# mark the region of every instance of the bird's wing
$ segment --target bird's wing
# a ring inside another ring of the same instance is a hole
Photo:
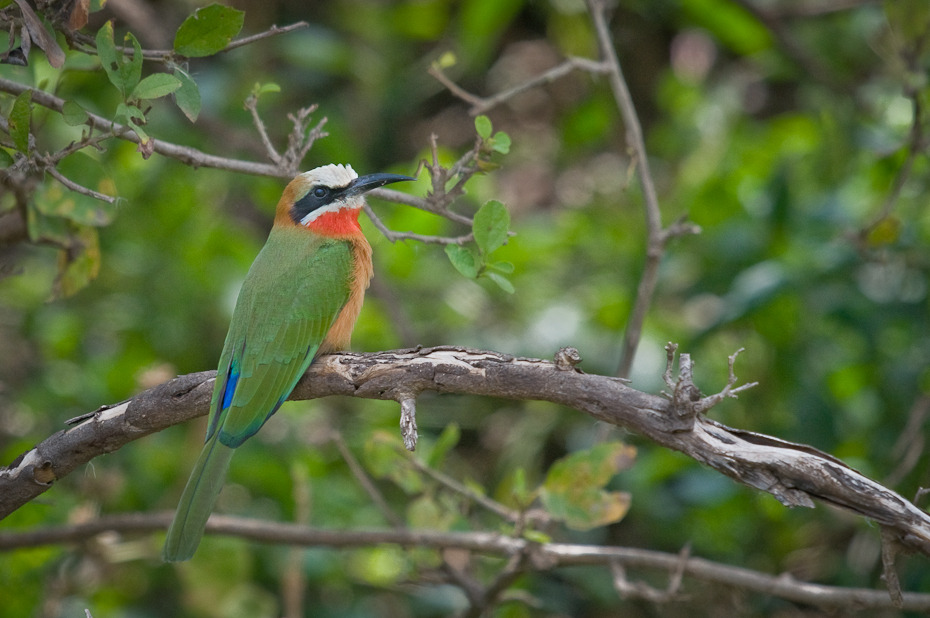
[[[348,298],[354,259],[348,243],[337,241],[309,241],[305,238],[297,237],[289,240],[271,239],[256,259],[242,287],[220,362],[211,408],[211,419],[207,434],[207,441],[219,430],[219,442],[235,448],[256,432],[287,398],[312,361],[323,339]]]

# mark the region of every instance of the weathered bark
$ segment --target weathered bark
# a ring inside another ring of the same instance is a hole
[[[815,448],[724,426],[698,413],[720,397],[660,397],[635,390],[616,378],[582,373],[566,363],[512,357],[498,353],[453,347],[441,347],[365,354],[338,353],[319,358],[295,390],[291,399],[308,399],[338,395],[409,402],[423,391],[491,396],[521,400],[542,400],[561,404],[648,437],[659,445],[679,451],[742,483],[769,493],[788,506],[813,506],[817,499],[877,521],[902,544],[930,557],[930,517],[906,499]],[[0,471],[0,518],[5,516],[50,488],[52,483],[98,455],[111,452],[138,438],[207,413],[212,387],[213,371],[180,376],[117,405],[101,408],[74,427],[56,433]],[[681,392],[694,392],[688,384]]]

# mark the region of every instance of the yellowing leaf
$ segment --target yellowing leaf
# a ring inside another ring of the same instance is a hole
[[[563,520],[568,527],[579,530],[586,530],[616,522],[623,518],[629,509],[631,497],[627,492],[609,492],[602,489],[616,473],[631,466],[635,458],[635,448],[619,442],[612,442],[599,445],[587,450],[568,455],[553,464],[541,489],[540,496],[547,510],[554,518]]]
[[[97,230],[91,227],[80,226],[72,238],[71,245],[59,251],[58,271],[53,290],[53,297],[58,298],[71,297],[85,287],[98,276],[101,258]]]

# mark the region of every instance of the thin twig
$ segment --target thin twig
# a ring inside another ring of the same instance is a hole
[[[344,548],[363,547],[386,543],[440,549],[457,548],[484,554],[510,556],[530,551],[530,566],[540,564],[545,569],[578,565],[608,565],[614,560],[627,568],[656,569],[674,575],[680,571],[687,577],[824,608],[890,609],[895,607],[885,590],[828,586],[800,581],[787,574],[773,575],[698,558],[637,548],[559,543],[536,543],[494,532],[451,532],[403,529],[351,530],[311,528],[290,523],[264,521],[230,516],[212,515],[207,524],[207,532],[267,543],[297,546]],[[125,535],[161,532],[171,523],[174,512],[165,512],[101,517],[85,523],[37,528],[26,532],[0,531],[0,551],[74,543],[85,543],[104,532],[116,532]],[[910,611],[930,611],[930,593],[903,593],[903,609]]]
[[[194,168],[205,167],[225,170],[252,175],[291,179],[288,171],[274,165],[215,156],[190,147],[174,144],[158,139],[153,139],[155,152],[167,157],[178,160]],[[15,95],[32,90],[32,102],[57,112],[61,113],[65,101],[47,92],[29,87],[0,77],[0,91]],[[113,132],[114,137],[138,144],[142,141],[131,128],[98,115],[88,112],[88,119],[85,124],[97,130]]]
[[[587,5],[596,34],[602,57],[610,69],[607,76],[626,129],[626,140],[639,171],[638,175],[644,199],[644,210],[648,236],[645,265],[637,289],[637,294],[631,314],[626,327],[621,352],[621,360],[616,373],[618,377],[628,378],[642,334],[643,325],[656,289],[659,267],[667,239],[663,233],[659,203],[644,141],[642,129],[614,47],[605,16],[605,5],[603,0],[587,0]]]
[[[406,460],[421,473],[425,474],[443,486],[473,501],[486,509],[511,522],[520,521],[521,513],[510,509],[501,503],[471,489],[449,476],[424,464],[415,456],[407,456]]]
[[[411,240],[428,244],[438,244],[443,245],[452,244],[463,245],[473,240],[473,234],[471,233],[456,237],[450,237],[426,235],[410,232],[400,232],[392,230],[378,217],[366,202],[363,208],[366,214],[378,230],[391,242]]]
[[[50,167],[45,170],[60,183],[70,190],[83,195],[111,204],[115,203],[119,198],[104,194],[78,184],[69,179],[62,174],[54,167]]]
[[[291,32],[309,27],[309,22],[301,21],[290,25],[281,27],[273,25],[266,31],[231,41],[226,47],[216,53],[224,53],[256,42],[263,39]],[[185,57],[177,53],[172,49],[141,49],[143,60],[166,62],[174,62]],[[81,52],[89,54],[96,54],[96,42],[94,38],[82,32],[69,33],[70,39]],[[135,52],[132,47],[116,46],[116,50],[123,54],[131,54]]]
[[[735,0],[736,4],[742,7],[757,19],[769,30],[781,49],[788,58],[815,80],[837,92],[848,90],[837,76],[838,72],[823,63],[820,56],[811,53],[799,42],[795,35],[795,29],[792,24],[783,24],[775,13],[763,10],[754,0]]]
[[[268,29],[262,32],[231,41],[221,52],[227,52],[256,42],[271,37],[289,33],[297,30],[304,29],[309,27],[309,23],[305,21],[300,21],[289,25],[281,27],[273,25]]]
[[[908,150],[907,157],[899,169],[893,181],[891,189],[878,212],[864,225],[856,232],[854,236],[860,248],[868,246],[868,237],[876,228],[890,217],[912,172],[914,164],[918,156],[925,155],[924,149],[925,141],[923,130],[923,108],[921,104],[921,92],[916,90],[909,94],[912,106],[912,122],[907,146]]]
[[[475,116],[484,113],[526,91],[551,83],[576,71],[582,71],[594,74],[600,74],[607,73],[610,69],[607,64],[586,58],[578,57],[570,57],[558,65],[526,81],[494,95],[490,97],[482,97],[466,91],[446,76],[438,66],[432,65],[427,71],[453,94],[471,105],[468,114]]]
[[[340,432],[333,430],[331,434],[331,439],[353,475],[391,526],[397,529],[403,528],[404,524],[402,520],[388,504],[383,495],[347,446]]]
[[[258,133],[262,143],[269,158],[275,165],[280,167],[282,164],[282,158],[274,146],[265,128],[264,123],[259,115],[257,110],[258,96],[252,93],[246,100],[244,106],[250,113],[252,119],[253,125]]]
[[[288,551],[286,566],[281,579],[281,589],[283,602],[284,618],[297,618],[305,614],[305,605],[307,575],[305,569],[301,568],[305,550],[298,547],[293,547]],[[305,526],[309,525],[311,514],[311,493],[309,487],[309,479],[306,469],[295,463],[292,467],[293,496],[295,505],[294,523]]]

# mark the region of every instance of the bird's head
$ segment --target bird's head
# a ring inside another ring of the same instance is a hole
[[[358,214],[364,203],[363,194],[370,190],[394,182],[416,180],[411,177],[393,174],[372,174],[359,177],[351,166],[332,164],[313,169],[299,175],[288,184],[278,205],[275,225],[297,225],[328,236],[341,236],[359,234]]]

